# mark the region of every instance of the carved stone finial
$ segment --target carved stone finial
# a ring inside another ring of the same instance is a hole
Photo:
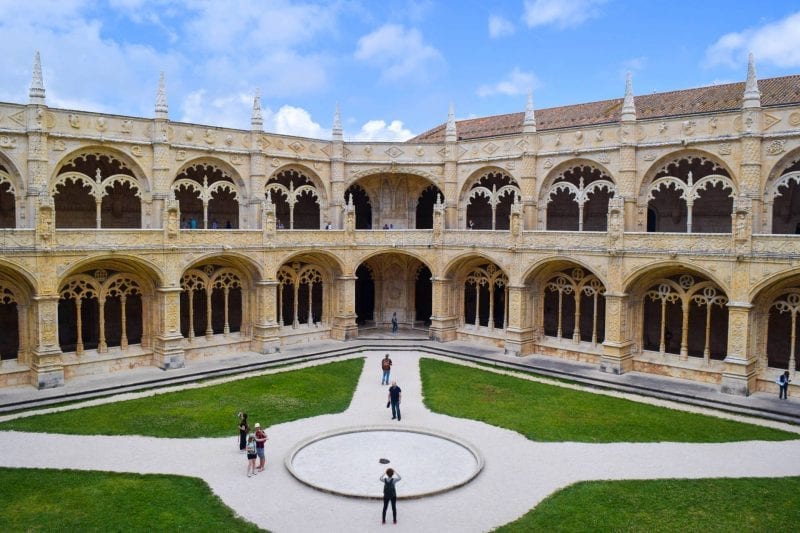
[[[333,140],[338,141],[343,141],[343,132],[340,113],[340,107],[338,101],[335,108],[335,111],[332,128],[332,136]]]
[[[155,117],[159,119],[168,119],[168,107],[164,72],[162,71],[160,75],[155,105]]]
[[[29,93],[29,102],[33,104],[45,105],[45,90],[43,82],[40,55],[38,49],[35,54],[31,83]]]
[[[348,195],[347,206],[350,210],[351,209],[354,207],[353,200],[353,194],[351,193]]]
[[[260,94],[260,89],[256,87],[256,91],[254,97],[253,107],[251,117],[251,129],[261,131],[263,126],[263,119],[261,107]]]
[[[532,90],[529,89],[527,99],[525,114],[523,124],[523,133],[532,133],[536,131],[536,124],[535,113],[533,103],[533,97]]]
[[[631,72],[627,72],[626,79],[625,92],[621,116],[621,121],[633,121],[637,119],[633,92],[632,87],[632,76]]]
[[[457,132],[455,119],[454,108],[452,102],[449,107],[448,118],[445,133],[445,142],[457,142]]]
[[[748,68],[745,88],[742,108],[752,108],[761,106],[761,94],[758,87],[754,57],[752,51],[748,57]]]

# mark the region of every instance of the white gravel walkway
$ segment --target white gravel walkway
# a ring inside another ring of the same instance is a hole
[[[380,525],[380,502],[335,496],[307,487],[293,478],[284,466],[284,457],[296,443],[313,435],[343,427],[394,424],[386,404],[387,387],[380,385],[381,374],[379,360],[385,352],[368,354],[365,367],[349,408],[342,414],[324,416],[268,427],[267,470],[251,478],[246,478],[246,458],[238,452],[238,435],[228,438],[166,439],[143,437],[79,436],[14,432],[0,432],[0,466],[87,469],[126,472],[178,474],[202,478],[239,515],[273,532],[343,531],[405,531],[424,532],[459,531],[470,532],[487,531],[520,517],[554,491],[580,480],[727,477],[776,477],[800,475],[800,440],[777,442],[758,441],[723,444],[684,444],[676,443],[630,444],[533,443],[517,433],[480,423],[431,413],[422,405],[418,354],[413,352],[391,352],[394,363],[392,378],[403,389],[402,424],[439,430],[467,440],[481,451],[486,462],[483,471],[469,484],[445,494],[398,502],[398,525]],[[375,462],[375,484],[383,468]],[[251,422],[258,422],[258,413],[251,413]],[[397,490],[402,495],[403,482]]]

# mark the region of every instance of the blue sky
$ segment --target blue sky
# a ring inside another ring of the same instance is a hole
[[[171,119],[247,129],[255,88],[261,89],[266,131],[329,139],[335,104],[340,103],[345,136],[349,140],[403,140],[445,121],[451,101],[459,118],[523,111],[528,90],[532,88],[537,109],[618,97],[623,94],[625,71],[632,71],[636,95],[743,80],[748,50],[755,54],[759,78],[800,73],[800,3],[785,1],[654,0],[650,1],[592,0],[425,1],[371,0],[312,2],[249,0],[0,0],[0,33],[3,37],[1,101],[26,103],[34,51],[41,51],[47,99],[50,106],[152,117],[159,71],[165,71]]]

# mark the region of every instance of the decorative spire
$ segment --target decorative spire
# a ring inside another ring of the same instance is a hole
[[[527,99],[525,114],[523,124],[523,133],[534,133],[536,130],[536,122],[534,109],[533,102],[533,97],[532,90],[529,89]]]
[[[163,70],[160,74],[155,106],[155,117],[159,119],[168,119],[168,107],[164,73]]]
[[[335,111],[332,128],[332,136],[333,140],[338,141],[343,141],[343,133],[340,112],[340,107],[338,101],[335,107]]]
[[[748,57],[748,68],[745,88],[743,100],[743,108],[761,107],[761,94],[758,88],[754,58],[752,51]]]
[[[260,89],[256,88],[253,104],[252,112],[251,117],[251,130],[261,130],[263,126],[263,119],[261,107],[260,94]]]
[[[449,106],[448,119],[445,132],[445,142],[457,142],[457,133],[454,110],[454,106],[451,102]]]
[[[35,54],[31,83],[29,93],[29,102],[32,104],[36,104],[45,105],[45,91],[42,74],[40,55],[38,49]]]
[[[632,87],[632,75],[630,71],[626,75],[625,93],[621,115],[621,121],[632,121],[636,120],[636,112]]]

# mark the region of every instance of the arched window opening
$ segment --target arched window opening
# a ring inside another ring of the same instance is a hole
[[[507,313],[507,304],[508,278],[504,272],[491,262],[473,269],[467,274],[464,285],[464,323],[472,325],[474,329],[485,327],[491,331],[497,329],[504,329]]]
[[[136,228],[140,226],[141,218],[141,206],[140,202],[134,200],[137,195],[137,190],[133,188],[129,182],[117,182],[106,186],[101,209],[101,228]]]
[[[347,203],[352,195],[352,202],[355,208],[355,217],[356,229],[372,229],[372,206],[368,195],[364,188],[357,184],[353,184],[344,192],[344,199]]]
[[[282,326],[289,325],[294,329],[304,326],[313,327],[323,321],[323,277],[319,269],[313,265],[294,261],[292,264],[283,266],[279,269],[277,277],[279,284],[277,294],[278,323]]]
[[[296,170],[289,169],[281,172],[268,181],[265,188],[265,195],[269,192],[276,211],[276,222],[279,229],[321,229],[320,214],[320,196],[312,180]]]
[[[230,176],[221,169],[209,164],[198,163],[185,168],[177,177],[172,186],[175,196],[179,203],[181,215],[181,228],[186,229],[234,229],[239,227],[239,189]]]
[[[598,278],[592,274],[586,274],[582,268],[574,268],[570,270],[557,273],[545,284],[544,305],[544,334],[551,337],[571,339],[575,342],[586,341],[596,345],[604,341],[604,329],[605,305],[604,300],[605,288]]]
[[[360,264],[356,271],[355,303],[357,319],[357,325],[363,326],[374,322],[375,292],[375,285],[373,273],[367,264]]]
[[[615,187],[610,178],[599,169],[589,165],[583,165],[568,169],[558,176],[546,195],[547,201],[547,229],[565,231],[605,231],[607,227],[608,200],[615,195]]]
[[[659,280],[646,291],[643,309],[644,314],[643,327],[643,345],[646,350],[657,351],[662,354],[669,353],[679,354],[681,358],[696,357],[702,358],[708,363],[711,359],[722,360],[727,355],[728,300],[723,291],[712,282],[697,280],[691,275],[685,274]]]
[[[80,154],[66,162],[59,170],[56,180],[51,186],[50,193],[54,198],[56,217],[56,228],[141,228],[141,208],[142,188],[132,171],[122,162],[106,154]]]
[[[800,234],[800,158],[787,165],[774,185],[768,189],[766,203],[772,203],[772,234]]]
[[[82,355],[86,349],[95,349],[101,353],[106,352],[109,347],[120,347],[121,351],[127,350],[130,344],[138,344],[142,342],[144,326],[143,316],[142,290],[138,281],[129,274],[98,269],[97,270],[72,276],[65,281],[60,290],[59,313],[59,338],[62,351]]]
[[[17,298],[11,288],[11,287],[0,281],[0,360],[17,359],[19,350],[19,308]]]
[[[425,265],[420,265],[416,272],[415,285],[415,321],[421,321],[426,327],[431,325],[432,307],[432,274],[429,268]]]
[[[16,191],[10,176],[2,165],[0,165],[0,228],[12,228],[16,227]]]
[[[648,208],[652,208],[658,217],[653,225],[658,232],[687,232],[692,233],[731,232],[731,216],[736,188],[728,172],[720,165],[704,157],[694,156],[677,159],[666,163],[656,174],[650,186],[648,196]]]
[[[199,269],[191,269],[181,277],[181,332],[190,342],[200,333],[210,340],[216,333],[226,336],[230,333],[240,331],[242,323],[243,311],[242,279],[239,273],[229,268],[208,264]]]
[[[510,226],[510,219],[511,207],[516,197],[521,196],[521,192],[515,180],[508,175],[498,172],[485,174],[473,185],[468,194],[465,224],[467,228],[477,229],[508,230]]]
[[[787,369],[793,373],[798,370],[797,341],[800,330],[800,322],[797,317],[800,312],[800,288],[791,288],[786,291],[770,305],[767,329],[768,334],[767,349],[767,361],[769,367]]]
[[[441,191],[434,185],[430,185],[423,190],[418,198],[416,210],[416,229],[433,229],[433,210],[438,198],[441,197]],[[443,196],[441,201],[444,201]]]

